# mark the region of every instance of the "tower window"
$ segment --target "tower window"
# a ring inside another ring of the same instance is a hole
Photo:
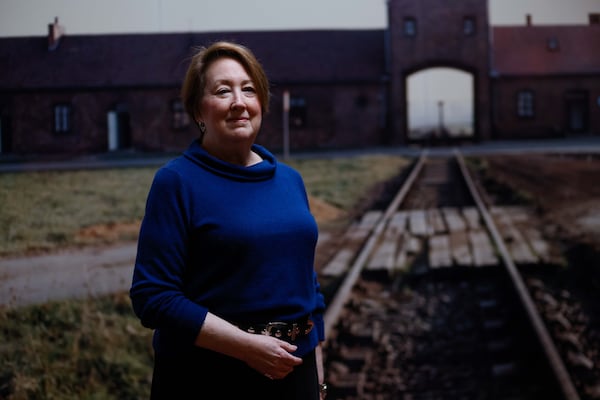
[[[417,33],[417,23],[415,18],[411,17],[405,17],[404,20],[403,26],[404,36],[407,37],[415,37]]]
[[[475,18],[470,16],[463,18],[463,32],[465,36],[471,36],[475,34],[476,28]]]

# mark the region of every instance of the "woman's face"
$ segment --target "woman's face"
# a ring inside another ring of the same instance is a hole
[[[212,62],[205,72],[205,88],[200,107],[200,119],[206,126],[205,140],[218,143],[231,144],[232,141],[237,142],[254,141],[261,125],[262,117],[262,112],[259,99],[253,82],[241,64],[232,58],[221,58]]]

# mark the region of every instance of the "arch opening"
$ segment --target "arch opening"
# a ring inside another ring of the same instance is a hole
[[[474,79],[472,74],[456,68],[442,67],[433,67],[417,71],[407,76],[406,80],[407,128],[409,141],[460,139],[471,139],[474,135]]]

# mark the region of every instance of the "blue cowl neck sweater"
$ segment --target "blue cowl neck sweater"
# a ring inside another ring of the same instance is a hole
[[[189,350],[198,334],[208,311],[233,323],[265,323],[271,321],[291,321],[310,315],[316,326],[310,335],[296,342],[298,346],[297,355],[301,356],[313,349],[324,336],[322,315],[324,304],[314,270],[314,253],[318,232],[316,223],[310,211],[303,181],[296,171],[278,161],[263,147],[254,144],[253,149],[264,161],[249,167],[233,165],[211,156],[195,140],[184,153],[158,170],[150,189],[140,231],[136,261],[130,293],[134,310],[144,326],[155,329],[154,345],[156,353],[175,354]]]

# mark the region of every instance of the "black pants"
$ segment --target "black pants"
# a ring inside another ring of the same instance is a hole
[[[270,380],[248,366],[244,362],[207,350],[196,348],[188,354],[178,357],[156,356],[152,383],[151,400],[224,399],[240,399],[251,400],[255,399],[280,400],[319,400],[317,371],[314,351],[304,356],[302,364],[294,368],[293,372],[281,380]]]

